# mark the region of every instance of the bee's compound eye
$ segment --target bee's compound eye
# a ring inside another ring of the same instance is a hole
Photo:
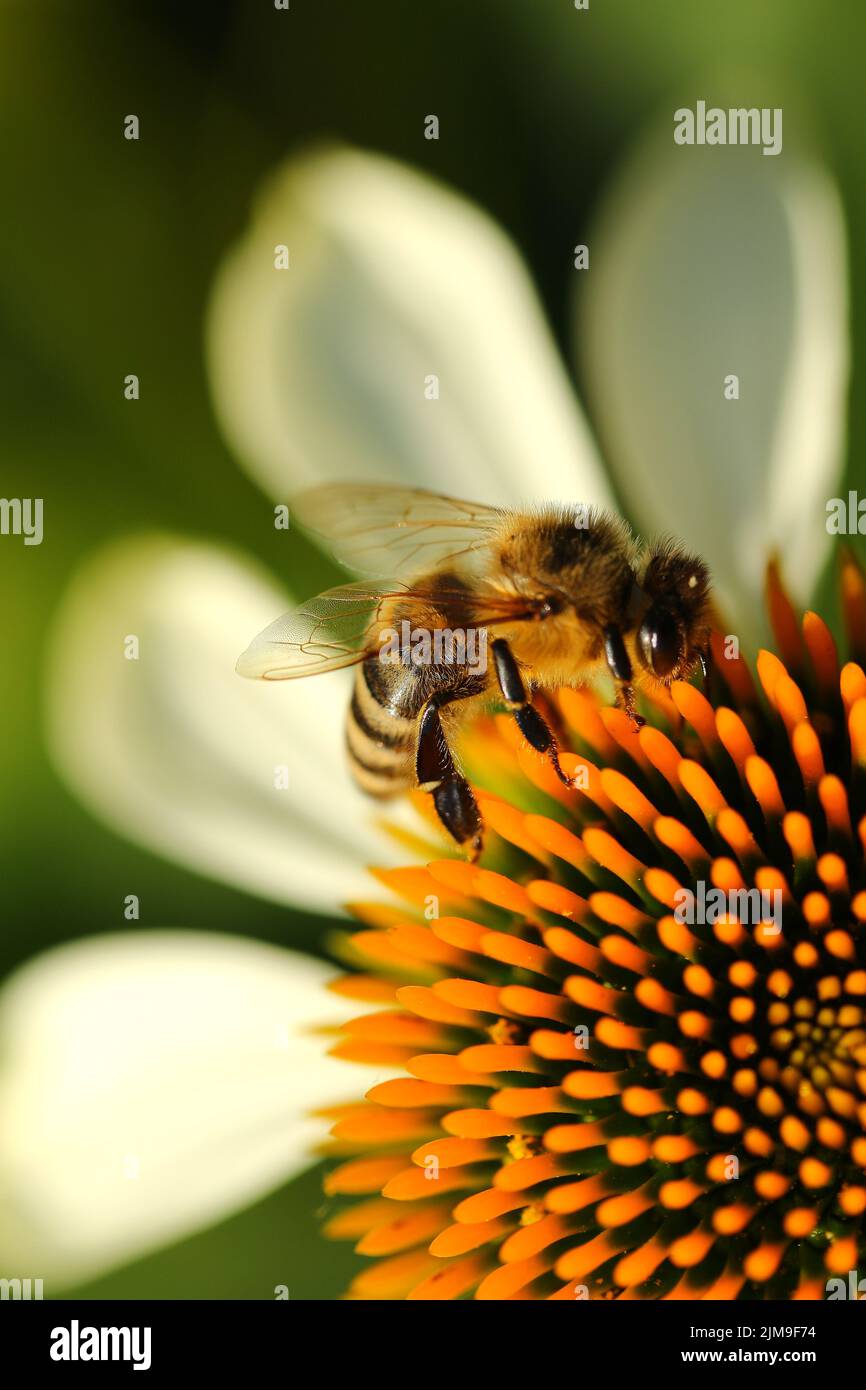
[[[681,649],[681,637],[679,625],[673,615],[665,609],[653,608],[644,619],[639,632],[639,641],[643,658],[646,665],[656,676],[663,679],[669,676],[678,663]]]

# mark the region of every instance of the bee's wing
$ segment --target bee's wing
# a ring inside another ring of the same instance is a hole
[[[359,662],[369,653],[375,620],[386,594],[384,587],[361,583],[328,590],[278,618],[258,635],[238,660],[236,667],[239,674],[256,679],[290,679],[343,668]]]
[[[237,673],[249,678],[272,680],[297,678],[355,665],[376,650],[380,634],[378,621],[385,600],[398,599],[403,612],[418,604],[425,624],[429,621],[431,603],[438,605],[452,597],[463,604],[467,596],[464,590],[449,591],[435,586],[424,588],[361,582],[328,590],[275,620],[255,638],[236,664]],[[480,594],[472,607],[472,622],[477,627],[485,627],[532,616],[532,603],[520,595]]]
[[[447,559],[460,557],[465,565],[473,553],[490,542],[502,522],[502,510],[419,489],[373,484],[332,484],[311,489],[294,498],[293,513],[303,526],[327,541],[329,549],[340,562],[358,573],[381,576],[397,576],[435,568]]]

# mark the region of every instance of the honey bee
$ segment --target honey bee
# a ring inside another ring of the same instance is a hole
[[[299,496],[292,510],[304,527],[326,541],[334,557],[357,573],[376,577],[326,591],[265,628],[238,661],[237,670],[245,676],[278,681],[358,665],[346,729],[349,764],[358,786],[375,797],[390,797],[414,785],[431,793],[437,814],[449,835],[475,859],[481,851],[483,828],[477,802],[452,750],[461,725],[484,705],[499,701],[511,712],[528,744],[548,758],[558,777],[568,785],[553,732],[531,699],[531,690],[580,684],[594,669],[607,669],[615,682],[617,703],[639,727],[634,680],[667,685],[706,667],[711,627],[708,568],[669,539],[639,548],[623,520],[601,510],[552,506],[524,512],[502,509],[411,488],[355,484],[321,486]]]

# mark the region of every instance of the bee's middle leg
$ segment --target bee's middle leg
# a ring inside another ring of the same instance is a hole
[[[492,644],[495,672],[502,696],[527,742],[538,752],[547,755],[558,778],[568,787],[572,787],[572,782],[561,768],[557,742],[547,722],[530,701],[516,660],[505,639],[496,639]]]
[[[469,782],[457,771],[442,726],[440,712],[441,705],[448,702],[447,697],[433,697],[425,706],[421,714],[418,729],[416,759],[416,775],[419,787],[432,793],[436,811],[444,827],[457,843],[466,848],[473,862],[479,857],[482,848],[483,828],[480,812]]]

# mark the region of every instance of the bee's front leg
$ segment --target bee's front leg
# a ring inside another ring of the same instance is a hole
[[[495,671],[502,696],[524,737],[536,751],[547,755],[556,774],[563,784],[571,788],[573,784],[560,765],[558,747],[552,731],[542,716],[529,701],[518,664],[505,639],[496,639],[492,644]]]
[[[707,688],[713,673],[713,661],[712,650],[708,641],[706,646],[697,649],[695,653],[700,673],[701,684],[703,688]]]
[[[635,692],[632,683],[632,666],[622,638],[622,634],[616,626],[611,625],[604,630],[604,651],[607,664],[616,686],[616,705],[625,712],[636,729],[640,728],[646,721],[637,713]]]
[[[636,712],[636,698],[634,688],[630,683],[617,683],[615,702],[618,708],[624,711],[633,725],[636,731],[642,727],[646,722],[643,716]]]
[[[477,803],[469,783],[456,769],[441,723],[440,706],[448,698],[434,697],[424,706],[419,721],[416,750],[416,775],[418,784],[421,789],[432,793],[436,811],[444,827],[456,842],[466,849],[473,863],[480,856],[483,840],[483,826]]]

